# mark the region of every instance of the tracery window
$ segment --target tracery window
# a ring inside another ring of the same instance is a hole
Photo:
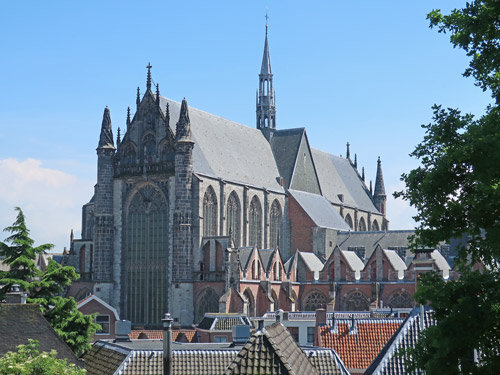
[[[133,145],[129,143],[122,145],[122,150],[121,163],[126,164],[134,164],[136,161],[136,153],[135,149]]]
[[[394,308],[409,308],[413,307],[413,300],[409,293],[404,290],[400,290],[402,291],[396,292],[394,293],[389,302],[389,307]]]
[[[203,204],[203,236],[213,236],[217,235],[217,199],[213,189],[210,185],[204,195]]]
[[[363,217],[359,220],[358,230],[361,231],[365,231],[367,230],[365,221]]]
[[[261,205],[257,196],[254,196],[251,201],[249,211],[249,246],[255,246],[260,249],[262,246],[261,240],[262,236],[262,210]]]
[[[372,226],[372,231],[379,231],[380,229],[377,221],[375,220],[374,219]]]
[[[133,324],[146,325],[156,325],[166,309],[167,283],[168,224],[168,209],[166,199],[160,190],[152,184],[148,184],[135,192],[128,207],[126,234],[127,238],[126,250],[127,294],[126,316]]]
[[[198,324],[203,318],[205,313],[214,312],[218,312],[219,308],[219,298],[215,291],[210,288],[206,288],[199,297],[198,300],[196,310],[196,317]]]
[[[349,311],[368,311],[369,307],[368,299],[361,291],[357,290],[356,290],[346,297],[344,301],[344,310]]]
[[[146,162],[151,163],[153,162],[156,155],[156,142],[155,138],[153,134],[147,134],[144,138],[143,142],[144,148],[144,155]]]
[[[346,214],[345,218],[344,219],[347,224],[348,224],[351,229],[353,229],[353,221],[350,215],[351,214]]]
[[[240,226],[241,218],[241,208],[239,200],[234,190],[230,195],[228,199],[227,206],[227,235],[231,235],[234,242],[235,246],[240,246],[241,242]]]
[[[325,308],[326,306],[326,298],[324,294],[318,291],[315,291],[310,294],[309,295],[306,300],[304,306],[304,311],[314,311],[319,308]]]
[[[165,141],[161,144],[160,149],[160,157],[162,161],[175,161],[175,154],[174,147],[171,142]]]
[[[282,219],[282,212],[280,204],[278,200],[274,200],[271,206],[270,215],[270,248],[275,248],[279,247],[280,234],[280,230]]]

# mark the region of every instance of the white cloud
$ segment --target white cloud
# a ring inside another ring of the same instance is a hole
[[[56,245],[54,250],[62,251],[63,247],[69,245],[69,236],[71,228],[75,230],[75,236],[79,236],[81,224],[81,205],[91,198],[93,181],[84,180],[74,175],[57,170],[43,167],[41,161],[34,159],[28,159],[21,161],[11,158],[0,160],[0,229],[9,226],[14,222],[16,214],[13,208],[18,205],[24,212],[31,237],[35,240],[35,245],[45,243],[52,243]],[[0,241],[8,236],[8,232],[0,236]]]
[[[393,230],[398,229],[414,229],[416,224],[413,218],[417,213],[415,209],[408,204],[408,202],[400,198],[396,199],[393,197],[392,193],[396,191],[402,191],[405,187],[404,182],[400,181],[397,185],[391,185],[388,190],[389,193],[387,197],[387,215],[390,222],[389,228]]]

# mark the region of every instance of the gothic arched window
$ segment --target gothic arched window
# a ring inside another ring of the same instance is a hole
[[[411,308],[415,305],[412,298],[408,292],[404,290],[400,290],[402,291],[395,292],[390,299],[389,302],[388,306],[392,308]]]
[[[251,201],[249,211],[249,246],[255,246],[260,249],[262,246],[261,240],[262,236],[262,210],[261,205],[257,196],[254,196]]]
[[[372,226],[372,231],[379,231],[380,229],[377,221],[375,220],[374,219]]]
[[[145,160],[149,163],[153,162],[156,155],[156,142],[155,138],[153,134],[147,134],[144,138],[143,142],[144,148],[144,156]]]
[[[207,313],[214,312],[218,312],[219,308],[219,297],[212,288],[206,288],[198,298],[196,309],[196,318],[198,323],[202,320],[206,312]]]
[[[210,185],[204,195],[203,204],[203,236],[213,236],[217,235],[217,198],[213,189]]]
[[[351,229],[353,229],[353,221],[350,215],[351,214],[346,214],[345,218],[344,219],[347,224],[348,224]]]
[[[304,305],[304,311],[314,311],[319,308],[325,308],[326,306],[326,298],[324,294],[318,291],[313,291],[315,292],[310,293],[306,299]]]
[[[241,212],[241,208],[239,200],[234,190],[230,195],[227,202],[227,216],[226,214],[227,222],[227,236],[231,233],[235,246],[240,246],[241,242],[240,241],[240,232]]]
[[[344,299],[344,311],[369,311],[369,304],[368,299],[360,290],[356,290],[353,292]]]
[[[126,318],[139,325],[156,325],[166,309],[168,249],[168,204],[162,192],[152,184],[148,184],[136,191],[130,201],[128,208],[126,234],[126,247],[125,251],[127,279],[126,290],[127,295]]]
[[[120,147],[121,153],[121,163],[126,164],[134,164],[136,161],[136,152],[134,146],[130,143],[126,143],[124,146],[123,143],[121,149]]]
[[[278,200],[274,200],[271,206],[270,215],[270,237],[269,235],[270,241],[270,248],[277,248],[279,245],[280,235],[280,231],[282,219],[282,213],[281,206]]]
[[[365,221],[363,217],[359,220],[358,230],[361,231],[365,231],[367,230]]]
[[[250,289],[247,288],[244,292],[243,295],[246,299],[247,301],[247,312],[246,312],[249,317],[252,317],[256,315],[255,305],[255,301],[252,293]]]

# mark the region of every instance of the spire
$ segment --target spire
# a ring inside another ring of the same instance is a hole
[[[170,113],[169,108],[169,104],[167,101],[165,113],[166,124],[167,128],[168,128],[170,120]]]
[[[349,159],[350,159],[350,144],[351,143],[347,142],[346,147],[346,158]]]
[[[160,105],[160,96],[159,83],[157,83],[156,86],[156,101],[158,108]]]
[[[108,109],[107,105],[104,111],[102,124],[98,148],[102,148],[115,149],[114,145],[112,132],[112,128],[109,107]]]
[[[137,91],[136,102],[137,109],[138,109],[141,101],[140,98],[140,89],[141,88],[137,87]]]
[[[370,180],[369,187],[370,195],[373,195],[372,180]]]
[[[366,168],[362,167],[362,179],[364,183],[365,181],[365,169]]]
[[[354,161],[354,168],[358,169],[357,168],[357,155],[355,152]]]
[[[275,92],[273,88],[273,76],[271,68],[268,38],[268,23],[267,25],[268,16],[266,10],[266,26],[264,50],[260,74],[259,75],[259,85],[257,97],[257,128],[263,130],[265,129],[270,130],[276,130],[276,115]]]
[[[127,117],[126,121],[127,129],[128,131],[128,126],[129,128],[131,122],[130,111],[130,107],[128,107],[127,110]]]
[[[374,196],[384,196],[386,195],[381,164],[381,160],[379,155],[377,165],[376,182],[375,180]]]
[[[176,127],[176,142],[183,141],[191,141],[191,135],[190,122],[187,102],[185,98],[183,98],[180,111],[179,120]]]
[[[147,76],[147,82],[146,87],[147,85],[147,90],[151,90],[151,69],[152,67],[150,63],[147,63],[149,64],[145,67],[148,69]]]
[[[121,142],[121,132],[120,127],[118,127],[117,132],[117,142],[116,140],[117,147],[119,147]]]
[[[71,229],[70,238],[70,243],[71,245],[74,241],[74,234],[73,229]]]

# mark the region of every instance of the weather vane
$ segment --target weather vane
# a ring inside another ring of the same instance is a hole
[[[268,12],[268,8],[266,5],[266,16],[265,14],[266,22],[266,30],[268,26],[268,17],[269,19]]]

